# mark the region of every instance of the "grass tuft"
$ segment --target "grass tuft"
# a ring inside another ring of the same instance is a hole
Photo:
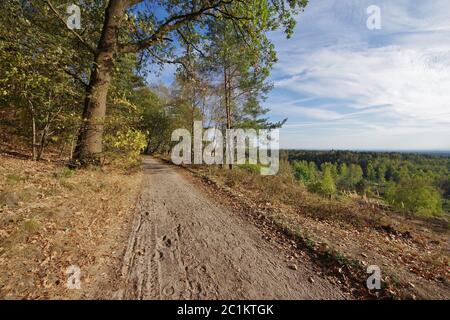
[[[28,234],[32,234],[36,233],[40,231],[42,227],[40,222],[35,219],[29,219],[24,221],[22,227],[24,231]]]

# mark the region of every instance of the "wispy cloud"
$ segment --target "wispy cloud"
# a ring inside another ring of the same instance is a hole
[[[450,11],[450,1],[391,1],[317,0],[310,2],[310,6],[300,18],[296,36],[290,41],[285,41],[279,33],[274,34],[273,38],[278,46],[280,60],[274,72],[275,89],[267,103],[272,109],[275,117],[289,117],[290,121],[285,130],[285,145],[292,147],[313,147],[315,143],[322,148],[334,148],[341,146],[360,148],[415,149],[450,148],[450,43],[445,38],[450,39],[448,15]],[[378,4],[382,9],[382,30],[370,31],[365,27],[366,9],[369,4]],[[322,130],[311,130],[315,126]]]

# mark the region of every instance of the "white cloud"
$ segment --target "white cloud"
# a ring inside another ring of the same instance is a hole
[[[450,52],[421,51],[392,46],[388,47],[368,49],[363,51],[337,50],[325,49],[303,58],[301,63],[290,67],[302,76],[295,75],[275,82],[276,88],[285,88],[311,96],[338,99],[348,101],[348,107],[361,108],[377,105],[389,105],[397,114],[406,118],[413,118],[419,121],[441,121],[450,122],[450,66],[448,62],[450,58]]]
[[[269,105],[277,116],[286,116],[290,118],[285,131],[288,145],[296,144],[300,147],[312,146],[333,147],[360,148],[437,149],[450,148],[450,41],[450,23],[448,16],[450,1],[445,0],[429,1],[400,0],[396,1],[337,0],[319,1],[312,1],[298,21],[297,33],[292,41],[282,40],[279,32],[272,37],[279,48],[279,61],[274,71],[275,89]],[[370,31],[365,28],[366,6],[376,4],[382,8],[382,30]],[[308,144],[300,142],[300,137],[307,137]]]
[[[277,108],[276,113],[289,113],[294,114],[305,117],[318,120],[330,121],[335,120],[341,118],[341,114],[337,112],[328,110],[321,108],[312,108],[300,106],[293,104],[290,104]]]

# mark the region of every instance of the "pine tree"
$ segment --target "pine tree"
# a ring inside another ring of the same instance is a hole
[[[331,168],[327,165],[324,169],[322,178],[321,183],[321,192],[322,194],[330,196],[336,193],[336,186],[333,177]]]
[[[367,171],[366,176],[369,181],[376,181],[376,173],[374,168],[372,162],[369,161],[367,165]]]

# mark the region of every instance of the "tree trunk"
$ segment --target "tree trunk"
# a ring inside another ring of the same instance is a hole
[[[148,139],[148,141],[147,146],[145,150],[145,154],[149,155],[149,154],[153,153],[151,151],[151,144],[152,140],[150,139]]]
[[[194,137],[194,131],[195,113],[195,87],[194,89],[195,83],[192,87],[192,91],[191,110],[191,135],[192,139],[196,139]],[[191,143],[191,163],[194,164],[194,160],[195,158],[194,153],[195,149],[194,147],[194,143]]]
[[[228,74],[226,63],[224,63],[224,96],[226,115],[226,127],[227,129],[231,129],[232,125],[231,120],[230,99],[229,91],[230,89]],[[227,154],[227,158],[230,155],[233,159],[234,157],[233,147],[234,141],[228,141],[228,139],[226,139],[226,143],[228,144],[229,148],[230,154]],[[232,169],[232,165],[230,162],[228,165],[228,169],[230,170]]]
[[[39,147],[39,148],[36,159],[37,161],[41,160],[42,156],[44,151],[47,134],[49,127],[49,125],[47,124],[42,131],[41,136]]]
[[[33,160],[37,160],[36,153],[36,123],[35,118],[33,113],[32,118],[32,156]]]
[[[69,159],[73,159],[74,157],[73,158],[74,152],[74,146],[77,134],[76,132],[71,138],[70,147],[70,152]]]
[[[41,160],[44,150],[48,131],[50,130],[50,124],[60,111],[61,107],[56,114],[55,113],[54,117],[50,117],[50,113],[47,114],[46,122],[44,127],[41,133],[39,148],[36,159],[37,161]],[[49,97],[49,106],[51,106],[51,94]]]
[[[95,61],[91,71],[91,75],[85,98],[82,123],[80,129],[73,159],[76,165],[99,164],[102,150],[102,142],[106,109],[107,96],[116,60],[117,50],[117,34],[119,25],[125,11],[128,0],[110,0],[105,13],[105,18],[101,36],[97,48],[95,56]]]
[[[32,159],[35,160],[36,160],[36,124],[34,108],[32,104],[31,100],[29,100],[29,108],[31,117],[32,125]]]

